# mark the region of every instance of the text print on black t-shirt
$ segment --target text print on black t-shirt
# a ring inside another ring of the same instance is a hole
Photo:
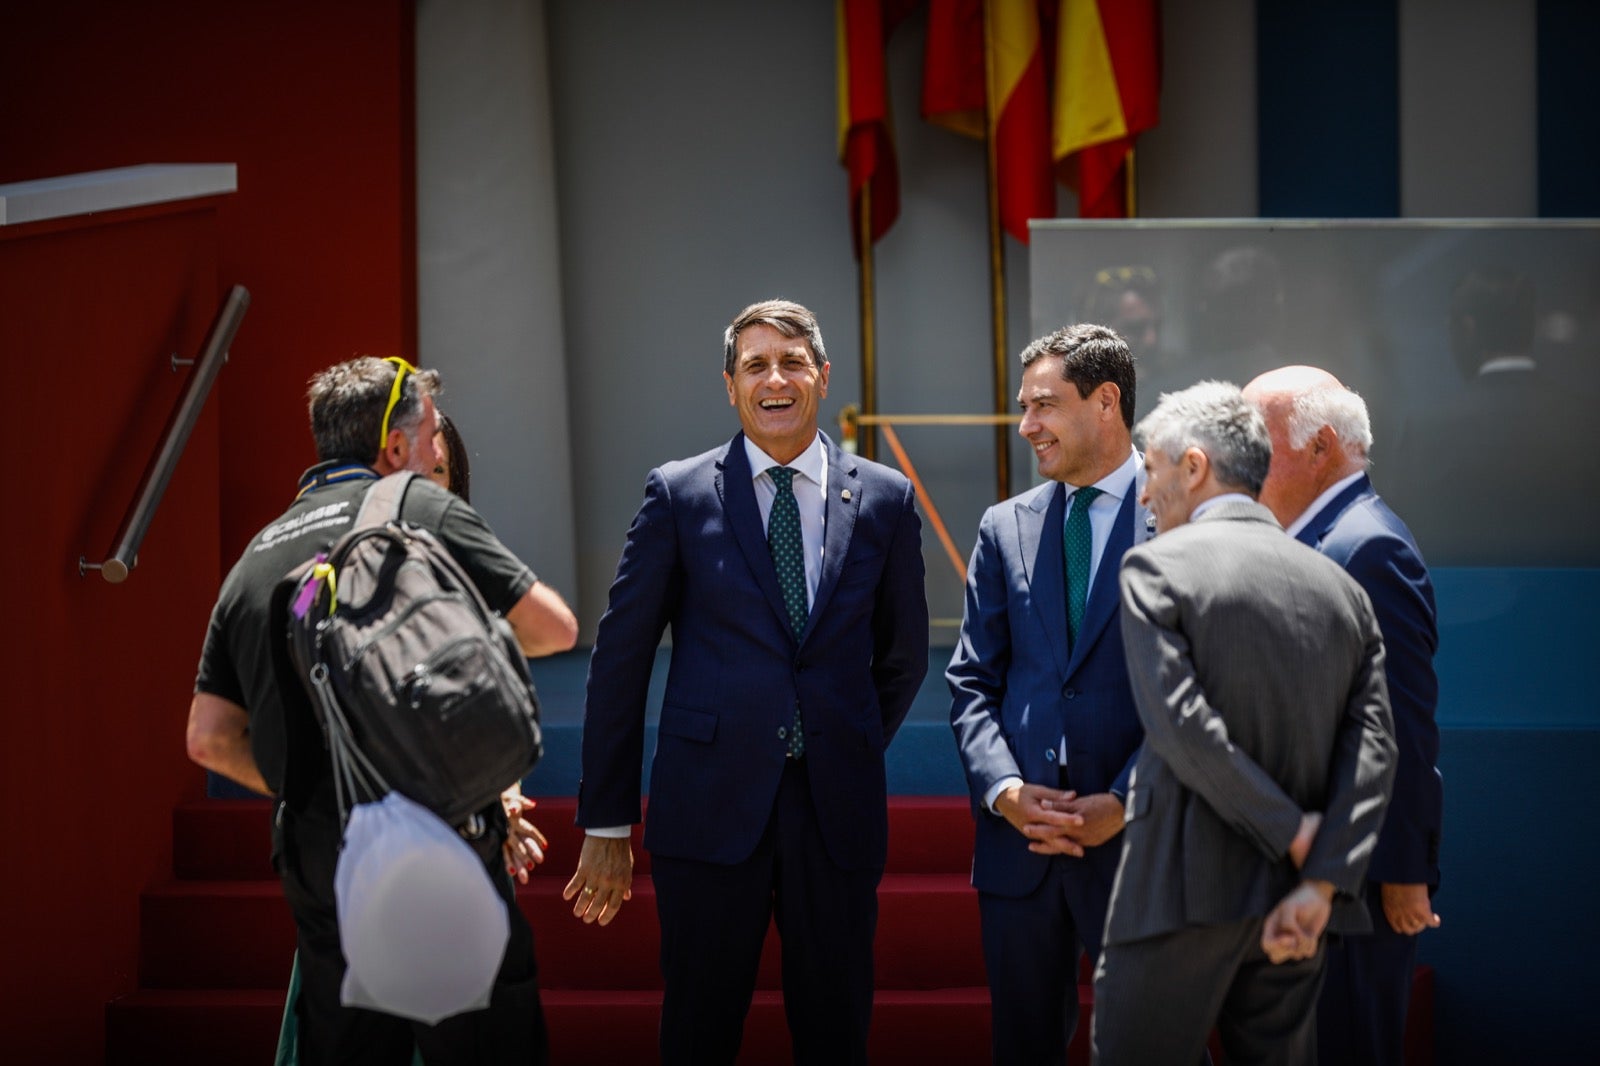
[[[282,542],[333,526],[349,525],[354,519],[354,515],[346,513],[356,501],[346,500],[325,505],[270,526],[263,530],[254,551],[260,552],[272,549]]]

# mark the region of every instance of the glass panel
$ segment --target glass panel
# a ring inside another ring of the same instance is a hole
[[[1259,372],[1289,363],[1309,363],[1330,370],[1366,398],[1373,420],[1372,478],[1413,530],[1432,566],[1600,566],[1600,471],[1593,454],[1600,443],[1600,222],[1141,221],[1036,223],[1031,244],[1032,324],[1036,335],[1080,319],[1124,329],[1140,365],[1138,413],[1147,413],[1160,393],[1212,377],[1244,383]]]

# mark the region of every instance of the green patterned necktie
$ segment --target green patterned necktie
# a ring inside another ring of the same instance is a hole
[[[1076,489],[1064,530],[1064,548],[1067,578],[1067,595],[1069,636],[1074,646],[1085,614],[1093,547],[1091,525],[1088,513],[1089,506],[1103,492],[1094,486]]]
[[[774,466],[767,471],[777,490],[768,519],[768,540],[792,630],[798,640],[808,620],[807,587],[799,510],[791,484],[796,472],[791,468]],[[800,711],[798,704],[788,738],[790,757],[798,758],[804,753],[804,741]]]

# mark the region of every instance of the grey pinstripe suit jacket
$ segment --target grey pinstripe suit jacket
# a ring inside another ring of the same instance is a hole
[[[1107,943],[1126,942],[1190,927],[1263,915],[1303,877],[1330,880],[1338,890],[1330,930],[1354,932],[1369,926],[1357,897],[1381,824],[1397,762],[1379,633],[1367,595],[1338,565],[1285,534],[1266,509],[1254,503],[1228,503],[1127,553],[1121,570],[1122,624],[1132,688],[1146,738],[1128,795],[1125,840],[1107,923]],[[1295,870],[1286,853],[1305,810],[1326,814],[1303,873]]]

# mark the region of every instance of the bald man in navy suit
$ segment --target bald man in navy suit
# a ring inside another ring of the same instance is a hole
[[[1400,755],[1390,807],[1368,869],[1365,899],[1373,924],[1372,934],[1346,937],[1329,945],[1327,972],[1318,1008],[1319,1060],[1323,1066],[1400,1064],[1418,934],[1441,925],[1430,899],[1440,880],[1438,860],[1442,817],[1442,779],[1436,767],[1441,739],[1435,719],[1438,685],[1432,661],[1438,642],[1434,596],[1429,572],[1410,530],[1376,493],[1366,472],[1372,433],[1365,403],[1325,370],[1292,365],[1260,375],[1243,392],[1263,413],[1273,444],[1273,461],[1259,497],[1291,535],[1342,565],[1370,597],[1386,647],[1385,671]]]

